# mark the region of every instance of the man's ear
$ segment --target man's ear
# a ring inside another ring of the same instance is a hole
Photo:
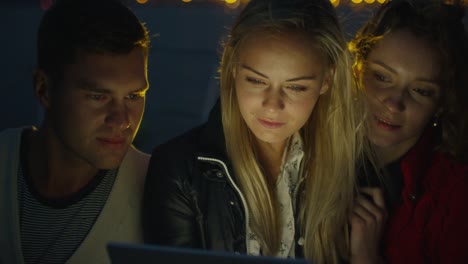
[[[333,81],[335,69],[333,68],[332,67],[326,75],[321,87],[320,91],[320,95],[321,95],[327,92],[331,85]]]
[[[34,87],[34,92],[40,103],[44,108],[48,108],[50,105],[50,95],[51,83],[50,79],[46,73],[42,70],[40,69],[36,69],[36,70],[33,77],[34,81],[33,85]]]

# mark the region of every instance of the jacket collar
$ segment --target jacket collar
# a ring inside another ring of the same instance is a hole
[[[219,99],[218,99],[210,112],[208,120],[203,127],[201,132],[199,144],[200,144],[200,155],[214,157],[226,160],[227,156],[226,146],[225,139],[222,122],[221,111],[221,104]]]

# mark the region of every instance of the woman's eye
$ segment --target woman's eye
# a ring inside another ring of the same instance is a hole
[[[391,80],[384,75],[380,73],[376,72],[372,75],[374,75],[374,77],[377,81],[384,82],[388,82]]]
[[[289,85],[291,86],[287,86],[287,88],[295,92],[299,92],[307,90],[306,89],[306,87],[298,85]]]
[[[413,90],[422,96],[427,97],[431,97],[435,94],[434,93],[432,90],[420,88],[416,88]]]
[[[250,83],[257,85],[264,85],[267,83],[259,79],[251,77],[246,77],[246,80]]]

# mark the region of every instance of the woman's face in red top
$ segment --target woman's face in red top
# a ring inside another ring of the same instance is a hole
[[[400,30],[385,35],[377,44],[370,53],[360,75],[363,86],[366,90],[369,104],[369,131],[368,136],[372,143],[376,146],[378,151],[387,151],[386,156],[390,155],[397,158],[405,153],[415,144],[425,128],[429,125],[436,114],[441,96],[441,90],[439,77],[441,69],[438,54],[425,39],[419,38],[409,31]]]

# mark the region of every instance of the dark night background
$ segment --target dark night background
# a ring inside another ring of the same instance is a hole
[[[238,0],[239,7],[235,8],[219,0],[194,0],[189,3],[184,3],[180,0],[151,0],[142,5],[133,0],[124,0],[146,25],[153,36],[148,71],[150,85],[145,113],[135,144],[141,149],[149,153],[155,146],[201,123],[206,119],[210,109],[218,95],[217,70],[221,49],[220,44],[233,20],[245,1]],[[0,47],[1,98],[0,109],[0,131],[6,128],[29,125],[40,125],[42,112],[33,95],[32,82],[32,75],[35,65],[35,49],[36,33],[42,13],[51,0],[0,0],[0,32],[1,36]],[[342,0],[337,9],[348,37],[352,35],[378,4],[355,4]]]

